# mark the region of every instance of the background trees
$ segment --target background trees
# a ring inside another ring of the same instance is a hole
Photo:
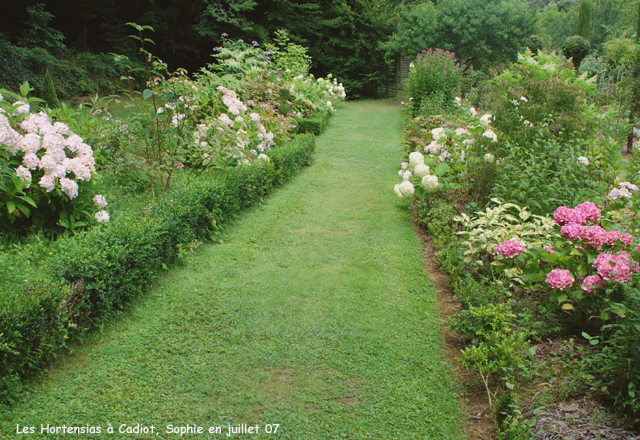
[[[526,2],[517,0],[513,1],[495,0],[441,0],[436,3],[428,2],[419,2],[404,8],[397,22],[395,30],[384,47],[389,55],[414,56],[420,50],[437,47],[454,52],[460,61],[473,66],[476,70],[488,68],[492,64],[516,60],[518,51],[525,47],[526,40],[534,31],[534,16]]]

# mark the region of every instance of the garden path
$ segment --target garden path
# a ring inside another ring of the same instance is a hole
[[[384,101],[347,102],[332,121],[326,133],[319,137],[314,165],[226,230],[221,243],[205,245],[161,279],[130,311],[49,371],[14,407],[0,416],[3,438],[25,438],[16,434],[16,426],[73,426],[101,426],[103,434],[76,438],[181,438],[178,434],[167,434],[167,426],[201,426],[205,433],[182,438],[387,439],[461,439],[459,400],[452,374],[445,360],[434,289],[425,273],[419,242],[412,229],[408,205],[398,200],[392,190],[401,156],[402,108]],[[242,424],[261,426],[258,435],[238,434],[227,437],[229,423],[234,428]],[[117,435],[119,429],[138,426],[153,427],[159,435]],[[267,424],[280,424],[276,434],[266,434]],[[207,429],[221,425],[221,435],[209,435]],[[110,423],[117,434],[104,434]]]

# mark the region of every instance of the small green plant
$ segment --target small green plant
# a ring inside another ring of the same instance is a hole
[[[44,80],[43,88],[41,93],[41,97],[50,108],[56,108],[60,107],[60,103],[57,96],[55,87],[49,70],[47,70],[45,75]]]

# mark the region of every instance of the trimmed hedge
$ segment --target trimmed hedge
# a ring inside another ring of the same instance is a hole
[[[136,297],[169,265],[175,261],[179,244],[201,239],[218,230],[242,210],[259,202],[276,187],[290,180],[302,167],[310,165],[315,146],[315,137],[303,134],[270,153],[270,162],[256,161],[252,164],[235,168],[224,174],[203,176],[165,198],[156,200],[148,211],[135,214],[56,243],[55,248],[61,253],[48,261],[39,273],[50,274],[49,284],[39,279],[38,285],[25,283],[24,288],[0,292],[0,401],[9,402],[20,391],[22,380],[38,371],[48,363],[57,350],[66,346],[67,338],[83,334],[125,307]],[[19,255],[12,260],[13,265],[25,264],[24,255]],[[12,261],[6,255],[0,255],[0,261]],[[19,286],[13,279],[12,286]]]
[[[330,116],[329,112],[315,112],[309,118],[297,119],[298,131],[301,133],[310,133],[316,135],[321,134],[327,127]]]

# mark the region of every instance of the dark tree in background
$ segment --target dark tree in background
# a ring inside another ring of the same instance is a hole
[[[140,56],[135,41],[127,37],[131,32],[126,23],[131,22],[152,26],[156,32],[150,37],[157,43],[150,50],[168,64],[171,70],[182,66],[192,73],[209,62],[213,47],[219,45],[223,31],[231,38],[263,43],[272,39],[277,29],[287,28],[293,42],[309,47],[309,53],[314,59],[312,73],[324,76],[331,72],[343,81],[352,94],[371,94],[376,90],[383,60],[379,43],[389,34],[387,14],[394,3],[384,0],[325,0],[316,2],[289,0],[160,0],[72,0],[42,1],[25,0],[17,8],[13,2],[0,2],[0,37],[17,45],[26,43],[32,48],[36,40],[25,40],[25,33],[34,32],[34,21],[26,10],[37,6],[41,17],[48,18],[46,25],[64,37],[64,46],[68,51],[113,52],[133,57]],[[41,38],[41,47],[57,43],[50,38]]]

